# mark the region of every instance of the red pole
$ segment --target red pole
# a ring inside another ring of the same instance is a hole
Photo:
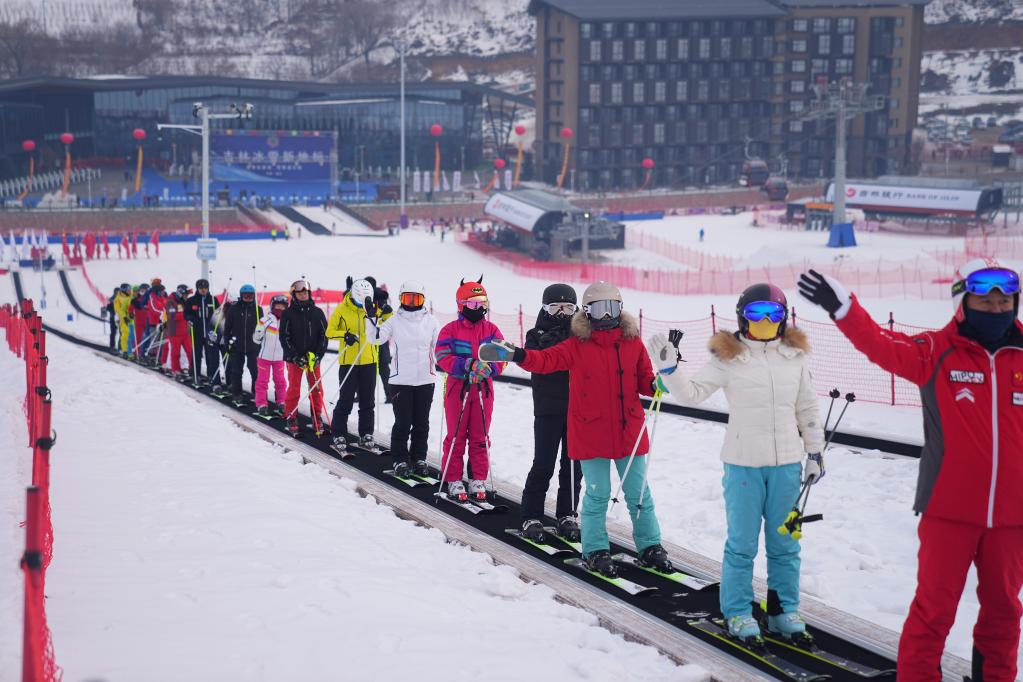
[[[717,333],[716,324],[716,315],[714,306],[712,303],[711,308],[711,315],[712,333]]]
[[[25,575],[22,682],[44,682],[41,667],[42,655],[42,643],[40,639],[39,617],[42,562],[39,533],[40,496],[38,488],[28,487],[26,493],[26,543],[21,565]]]
[[[893,372],[890,376],[891,404],[894,406],[896,404],[895,391],[895,376]],[[889,330],[893,332],[894,330],[894,323],[893,314],[890,310],[888,323],[889,325]]]
[[[518,317],[518,321],[520,332],[520,346],[524,346],[524,333],[523,312],[522,305],[520,302],[519,306]]]

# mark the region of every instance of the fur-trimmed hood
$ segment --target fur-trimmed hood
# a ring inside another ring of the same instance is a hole
[[[572,317],[571,328],[573,334],[582,340],[588,340],[594,331],[591,323],[587,315],[580,310]],[[619,328],[621,331],[623,339],[627,339],[638,338],[639,334],[638,324],[636,318],[626,311],[623,310],[621,314],[621,322]]]
[[[744,362],[748,359],[750,352],[749,342],[739,337],[737,332],[720,331],[713,335],[708,344],[709,350],[717,357],[726,362],[737,360]],[[793,327],[788,327],[782,338],[768,343],[778,343],[778,352],[787,357],[794,357],[803,353],[809,354],[810,350],[808,339],[803,331]]]

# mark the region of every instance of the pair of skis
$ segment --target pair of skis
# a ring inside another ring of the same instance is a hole
[[[489,514],[498,514],[508,512],[510,508],[506,505],[502,504],[495,504],[487,500],[468,499],[462,500],[450,497],[446,492],[438,492],[434,494],[435,499],[443,500],[460,508],[474,515]],[[434,485],[439,484],[439,479]]]

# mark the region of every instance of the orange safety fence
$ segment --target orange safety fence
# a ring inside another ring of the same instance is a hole
[[[50,682],[62,679],[62,671],[56,664],[51,634],[47,622],[45,606],[45,574],[52,558],[53,540],[49,492],[50,450],[56,440],[51,431],[51,395],[47,383],[46,333],[31,301],[26,299],[17,306],[0,305],[0,328],[4,329],[9,350],[25,362],[25,390],[24,407],[30,446],[33,452],[32,483],[26,493],[26,543],[22,563],[25,581],[24,598],[22,682]]]

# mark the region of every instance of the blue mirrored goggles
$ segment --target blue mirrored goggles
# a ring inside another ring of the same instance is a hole
[[[988,294],[995,289],[999,289],[1003,294],[1010,295],[1020,293],[1019,275],[1014,271],[1002,268],[988,268],[971,273],[965,280],[953,284],[953,296],[964,292],[982,296]]]
[[[746,305],[743,310],[743,317],[750,322],[758,322],[768,318],[773,323],[780,323],[786,318],[786,308],[779,303],[771,301],[755,301]]]

